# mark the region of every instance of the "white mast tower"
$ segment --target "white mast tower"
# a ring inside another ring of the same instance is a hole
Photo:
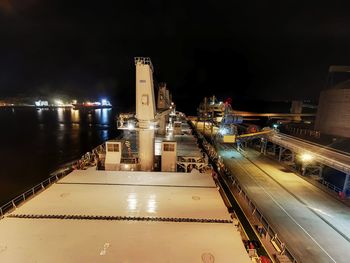
[[[153,170],[154,160],[154,129],[156,124],[155,119],[156,110],[155,105],[154,87],[153,80],[153,67],[150,58],[146,57],[135,57],[136,75],[136,118],[138,119],[139,131],[139,155],[141,167],[141,171],[149,171]]]

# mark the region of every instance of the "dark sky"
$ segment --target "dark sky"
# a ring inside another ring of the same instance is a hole
[[[138,1],[126,0],[122,1],[32,0],[0,0],[0,97],[16,96],[22,94],[27,96],[65,94],[69,96],[99,97],[108,96],[123,107],[134,102],[134,56],[150,56],[153,62],[157,81],[167,81],[180,108],[193,103],[193,108],[206,95],[232,96],[233,102],[241,98],[250,98],[272,100],[303,99],[317,99],[319,92],[326,84],[328,68],[331,64],[350,65],[350,5],[345,1],[204,1]]]

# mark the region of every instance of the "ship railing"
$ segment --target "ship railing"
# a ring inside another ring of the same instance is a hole
[[[103,143],[99,145],[92,149],[91,153],[94,154],[104,153],[106,152],[105,147],[105,143]]]
[[[119,119],[117,121],[117,129],[122,130],[134,130],[138,128],[138,126],[136,122],[135,121],[131,121]]]
[[[0,219],[1,219],[8,213],[15,210],[17,207],[27,200],[31,198],[37,194],[38,193],[44,190],[71,172],[73,170],[72,166],[78,161],[74,161],[64,165],[66,166],[57,170],[50,174],[51,176],[33,187],[30,189],[14,198],[0,207]]]
[[[273,246],[278,253],[278,256],[286,255],[290,260],[290,261],[294,263],[299,262],[295,256],[292,251],[280,237],[278,233],[270,223],[272,220],[265,215],[260,211],[258,207],[253,200],[249,198],[248,194],[246,192],[229,170],[226,169],[225,172],[227,173],[226,177],[227,177],[231,184],[232,189],[234,189],[243,200],[248,204],[251,214],[260,222],[261,226],[260,230],[261,231],[257,230],[260,236],[260,237],[270,241]]]
[[[177,159],[177,165],[183,169],[186,171],[184,172],[191,172],[192,169],[196,169],[201,172],[205,173],[208,169],[209,170],[208,160],[205,159],[207,158],[199,157],[187,157],[179,156]]]
[[[153,66],[150,58],[148,57],[135,57],[134,60],[136,66],[139,62],[140,63],[144,65],[149,65],[153,73],[154,69],[153,71]]]
[[[25,192],[14,198],[0,207],[0,220],[8,213],[14,210],[21,204],[28,199],[34,196],[68,174],[75,169],[72,167],[77,167],[82,160],[86,161],[90,160],[92,154],[96,154],[105,152],[105,144],[103,143],[94,148],[92,151],[82,155],[81,159],[72,161],[65,164],[50,174],[50,177],[41,182]]]
[[[230,180],[231,187],[232,191],[237,191],[238,195],[242,197],[242,199],[246,201],[250,209],[251,213],[261,224],[263,232],[259,232],[260,238],[264,236],[265,240],[267,236],[267,233],[271,243],[275,248],[280,254],[276,256],[284,256],[288,257],[291,262],[296,263],[300,261],[297,258],[293,253],[291,248],[287,247],[286,243],[282,241],[278,233],[270,223],[272,220],[268,219],[268,217],[264,215],[259,211],[258,207],[252,199],[250,199],[245,191],[238,181],[228,169],[218,160],[221,158],[217,158],[218,155],[213,146],[209,143],[208,143],[203,135],[195,129],[194,125],[190,123],[199,139],[202,140],[203,146],[208,152],[213,162],[214,162],[222,169],[224,174],[226,178]]]
[[[128,158],[123,157],[122,159],[121,157],[121,163],[124,164],[138,164],[139,162],[139,158],[137,157],[126,157]]]
[[[105,148],[105,144],[103,143],[94,148],[93,148],[91,152],[86,152],[83,156],[82,154],[81,158],[74,163],[73,164],[74,167],[78,169],[85,169],[86,167],[93,166],[97,165],[98,161],[98,160],[102,158],[101,156],[106,152]]]
[[[117,129],[119,129],[124,130],[122,129],[132,130],[136,128],[137,126],[137,120],[134,113],[120,113],[117,119]]]

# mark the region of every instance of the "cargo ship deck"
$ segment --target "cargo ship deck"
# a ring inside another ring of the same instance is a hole
[[[184,114],[176,111],[165,84],[159,87],[158,94],[157,112],[155,106],[153,79],[153,67],[149,58],[135,58],[136,74],[136,113],[121,113],[117,121],[118,127],[124,133],[117,139],[108,141],[89,152],[64,172],[65,176],[56,176],[21,195],[4,206],[0,207],[0,262],[182,262],[237,262],[244,263],[261,261],[251,241],[247,249],[243,243],[244,233],[233,211],[229,211],[229,207],[222,197],[220,190],[212,176],[212,170],[208,162],[208,158],[200,149]]]
[[[243,245],[239,231],[233,224],[214,182],[210,175],[197,173],[132,172],[118,171],[99,171],[92,168],[85,170],[77,170],[68,175],[3,218],[0,222],[0,262],[115,262],[215,262],[227,262],[234,258],[236,262],[251,262]]]

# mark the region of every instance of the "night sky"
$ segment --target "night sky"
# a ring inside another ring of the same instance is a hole
[[[246,98],[270,100],[317,99],[320,91],[326,84],[328,69],[331,64],[350,65],[350,12],[349,1],[158,1],[106,1],[49,0],[0,0],[0,98],[19,96],[51,96],[62,95],[84,97],[109,97],[123,109],[134,105],[134,56],[150,56],[155,67],[155,77],[158,82],[166,81],[180,109],[194,107],[206,95],[231,96],[233,101]]]

